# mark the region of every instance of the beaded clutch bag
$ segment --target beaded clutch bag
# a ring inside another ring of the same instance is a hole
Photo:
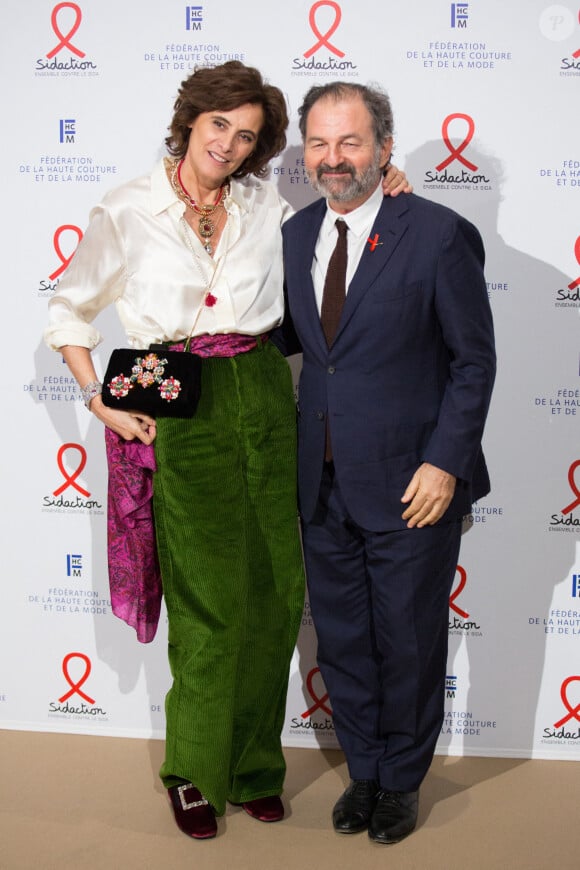
[[[104,378],[102,390],[102,402],[108,407],[124,410],[137,410],[154,417],[190,417],[194,415],[201,393],[201,358],[187,350],[181,351],[172,351],[161,345],[152,345],[146,350],[126,348],[115,349],[111,355]]]

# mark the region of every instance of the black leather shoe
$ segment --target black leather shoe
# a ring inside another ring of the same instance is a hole
[[[377,795],[379,789],[378,784],[375,780],[353,780],[335,805],[332,815],[334,829],[340,833],[357,833],[367,828],[375,807]]]
[[[410,834],[416,826],[418,810],[418,791],[410,792],[400,792],[381,789],[377,797],[376,805],[368,826],[368,834],[371,839],[379,843],[390,844],[398,842]]]

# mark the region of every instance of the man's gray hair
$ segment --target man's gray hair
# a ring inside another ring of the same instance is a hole
[[[303,141],[305,140],[307,117],[314,104],[324,98],[332,98],[337,102],[357,96],[360,96],[371,116],[374,135],[377,146],[382,147],[386,138],[393,137],[393,114],[389,98],[386,92],[377,85],[367,86],[356,83],[335,81],[325,85],[313,86],[306,94],[302,104],[298,110],[299,120],[299,127]]]

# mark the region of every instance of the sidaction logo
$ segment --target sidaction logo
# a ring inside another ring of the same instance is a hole
[[[58,3],[53,9],[51,15],[51,25],[58,42],[43,58],[39,58],[36,63],[36,71],[46,75],[66,74],[71,75],[96,75],[97,66],[94,62],[85,59],[86,54],[73,40],[81,25],[82,19],[81,7],[74,3]]]
[[[580,265],[580,235],[576,240],[574,248],[574,252],[578,265]],[[577,290],[580,286],[580,276],[571,282],[568,286],[570,290]]]
[[[95,699],[81,688],[87,681],[91,673],[92,667],[90,658],[82,652],[71,652],[65,656],[62,662],[62,670],[64,677],[70,689],[58,698],[58,702],[51,702],[49,706],[49,712],[53,714],[63,714],[68,718],[72,716],[90,717],[107,716],[106,712],[96,705]],[[84,670],[76,680],[70,675],[69,666],[74,659],[80,660],[84,666]]]
[[[574,515],[573,511],[580,506],[580,489],[577,484],[575,478],[577,470],[580,468],[580,458],[571,464],[568,471],[568,482],[571,490],[575,498],[558,513],[552,514],[549,527],[550,531],[563,531],[580,533],[580,517]]]
[[[48,279],[42,279],[40,282],[38,292],[51,294],[57,289],[60,277],[69,265],[83,236],[82,230],[76,225],[69,224],[59,226],[56,230],[53,237],[53,244],[56,255],[60,263],[48,276]],[[68,256],[63,252],[61,244],[61,236],[66,233],[67,235],[67,247],[70,247],[71,233],[73,238],[73,245],[70,253]]]
[[[580,308],[580,276],[574,279],[565,287],[559,288],[556,293],[556,300],[554,304],[556,308],[572,308],[576,309]],[[580,235],[576,240],[574,246],[574,254],[579,267],[580,265]],[[580,184],[580,171],[570,170],[571,175],[579,175],[578,179],[570,177],[568,180],[573,184]]]
[[[87,460],[87,452],[82,445],[70,442],[62,445],[57,454],[57,461],[58,467],[65,481],[53,491],[51,496],[44,496],[42,505],[46,508],[90,509],[95,508],[101,509],[102,505],[96,500],[90,500],[91,493],[81,485],[77,481],[85,467]],[[72,451],[78,453],[79,459],[76,469],[70,474],[64,463],[64,455]],[[73,499],[67,492],[66,498],[64,494],[69,488],[74,490],[81,495],[82,499],[76,494]]]
[[[44,278],[39,282],[38,291],[39,296],[48,296],[52,295],[58,286],[60,277],[74,256],[77,248],[83,236],[83,231],[74,224],[64,224],[55,230],[52,242],[57,257],[60,263],[50,274],[48,278]],[[61,240],[62,233],[66,233],[66,247],[70,249],[70,254],[67,256],[62,249]],[[71,237],[73,242],[72,246],[70,245]]]
[[[442,139],[449,153],[441,162],[436,165],[435,170],[426,170],[424,181],[425,186],[451,186],[455,188],[484,189],[490,189],[490,179],[484,174],[477,171],[479,167],[463,154],[472,140],[475,132],[475,122],[470,115],[463,113],[453,113],[445,117],[442,126]],[[467,125],[466,132],[461,142],[456,146],[452,143],[449,130],[452,123],[456,131],[459,127]]]
[[[290,730],[310,730],[334,732],[334,726],[332,720],[332,710],[328,702],[329,696],[322,682],[319,667],[314,667],[308,674],[306,680],[306,689],[313,703],[308,709],[301,714],[300,718],[294,717],[291,721]],[[327,715],[322,721],[316,721],[310,717],[319,710]],[[315,688],[314,683],[315,677],[321,687],[320,691]]]
[[[53,238],[53,247],[61,264],[49,275],[49,280],[53,281],[58,278],[63,273],[70,263],[83,236],[82,230],[77,225],[62,225],[56,229]],[[63,233],[69,233],[71,232],[76,236],[76,241],[72,250],[69,256],[64,255],[60,243],[60,239]]]
[[[342,10],[340,5],[332,0],[320,0],[312,5],[309,14],[309,24],[316,41],[306,50],[300,58],[294,58],[292,70],[305,70],[303,74],[322,75],[330,71],[352,71],[357,69],[356,65],[350,61],[345,59],[345,53],[338,45],[333,35],[338,31],[342,17]],[[320,21],[324,21],[324,30],[319,25]],[[320,50],[325,50],[324,54],[319,55]],[[329,7],[325,12],[324,7]]]
[[[577,307],[580,300],[580,276],[568,283],[567,288],[562,288],[557,291],[557,298],[556,307]],[[580,264],[580,235],[576,240],[574,247],[574,253],[579,266]]]
[[[559,4],[549,6],[543,9],[539,19],[539,27],[542,34],[546,39],[556,42],[562,42],[571,38],[576,31],[576,20],[580,21],[580,10],[576,18],[575,14],[567,7]],[[560,76],[580,75],[580,47],[561,58]]]
[[[545,739],[565,741],[577,741],[580,746],[580,703],[574,705],[569,701],[568,694],[568,690],[571,685],[576,682],[580,682],[580,675],[573,675],[564,680],[561,686],[560,693],[561,698],[566,714],[553,723],[552,727],[544,728],[543,735]]]
[[[467,631],[473,634],[481,634],[480,630],[481,626],[476,622],[472,620],[468,622],[470,614],[459,606],[456,602],[457,599],[464,589],[467,584],[467,571],[459,564],[455,572],[459,575],[459,583],[450,596],[449,601],[450,610],[454,612],[453,620],[449,619],[449,631],[453,633],[458,633]]]

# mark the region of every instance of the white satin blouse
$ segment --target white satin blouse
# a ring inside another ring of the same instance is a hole
[[[173,191],[161,160],[151,174],[126,183],[107,194],[91,212],[88,228],[49,305],[49,324],[45,331],[45,341],[53,350],[69,344],[93,349],[103,338],[91,322],[108,305],[114,302],[131,347],[146,347],[153,342],[172,341],[188,336],[197,317],[194,335],[236,332],[251,335],[262,334],[279,324],[283,315],[283,275],[281,225],[293,212],[272,184],[251,177],[231,183],[230,195],[225,200],[228,219],[213,260],[181,217],[186,208]],[[211,308],[202,304],[209,280],[215,303]]]

